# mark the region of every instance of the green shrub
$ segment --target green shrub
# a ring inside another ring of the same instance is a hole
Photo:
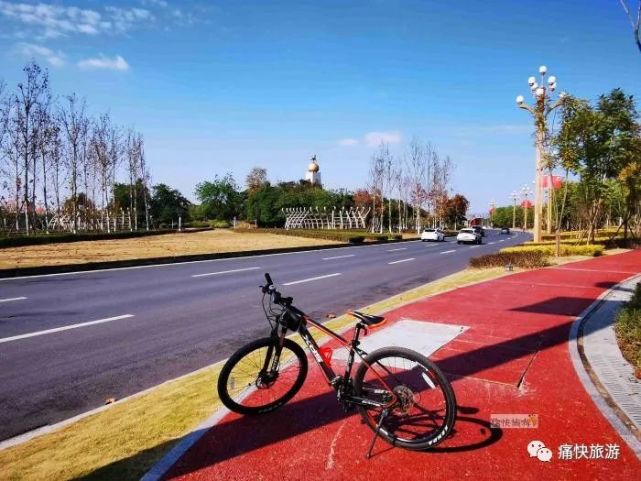
[[[231,226],[230,222],[229,222],[225,220],[212,220],[208,222],[208,226],[212,228],[228,228]]]
[[[210,227],[209,222],[207,221],[199,221],[195,220],[185,224],[185,228],[203,228]]]
[[[266,228],[252,229],[242,229],[238,228],[234,230],[240,232],[253,233],[257,234],[266,233],[311,238],[335,241],[349,243],[361,243],[366,241],[371,242],[385,242],[389,239],[389,234],[376,234],[366,231],[344,230],[331,230],[295,229]]]
[[[368,234],[363,237],[368,241],[383,242],[385,242],[388,240],[388,236],[384,234]]]
[[[175,229],[160,229],[162,230],[140,231],[120,231],[111,233],[101,232],[81,232],[76,234],[70,233],[62,233],[40,234],[29,236],[5,237],[0,238],[0,249],[4,248],[57,243],[67,243],[85,241],[117,239],[122,239],[166,234],[176,232]]]
[[[470,266],[474,268],[502,267],[509,265],[528,269],[535,268],[544,267],[548,265],[547,257],[543,252],[534,250],[529,251],[511,252],[502,252],[475,257],[470,260]]]
[[[641,370],[641,282],[636,287],[635,292],[630,300],[618,314],[615,323],[615,330],[620,348],[623,355],[637,370]]]
[[[402,235],[400,234],[391,234],[387,236],[388,240],[402,240]]]
[[[594,257],[602,255],[604,249],[604,245],[573,245],[561,244],[559,255],[564,257],[577,255],[588,256],[594,256]],[[554,245],[525,245],[500,249],[502,253],[535,252],[539,252],[545,256],[554,256],[556,249]]]

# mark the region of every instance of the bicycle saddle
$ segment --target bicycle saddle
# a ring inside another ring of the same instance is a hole
[[[385,317],[367,314],[362,313],[357,311],[351,311],[350,314],[359,319],[365,324],[369,326],[373,326],[381,323],[385,321]]]

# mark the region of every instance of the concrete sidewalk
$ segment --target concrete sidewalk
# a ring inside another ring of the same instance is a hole
[[[454,434],[433,450],[420,453],[393,448],[379,439],[372,460],[364,457],[373,433],[361,423],[359,415],[344,413],[316,367],[312,367],[302,390],[290,403],[273,413],[256,418],[227,414],[197,442],[165,475],[166,480],[298,480],[309,479],[350,480],[494,479],[501,477],[538,480],[579,479],[637,480],[641,469],[640,459],[599,409],[574,367],[568,340],[575,319],[609,288],[641,272],[641,250],[561,266],[516,274],[438,295],[392,311],[387,316],[393,327],[395,320],[408,319],[468,327],[430,356],[450,377],[460,406]],[[530,442],[539,441],[551,450],[552,459],[546,463],[527,453]],[[538,428],[516,427],[516,417],[536,414]],[[492,427],[490,421],[498,419],[497,415],[504,415],[498,427]]]

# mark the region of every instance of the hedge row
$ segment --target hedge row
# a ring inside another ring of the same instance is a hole
[[[570,240],[573,239],[577,241],[582,238],[586,238],[586,231],[565,231],[559,233],[560,239],[566,239]],[[611,236],[616,232],[616,228],[614,229],[601,229],[596,231],[597,237],[607,237]],[[556,234],[542,234],[542,240],[547,241],[556,239]]]
[[[561,244],[559,256],[571,256],[575,255],[592,256],[601,256],[604,250],[604,245],[571,245]],[[554,245],[544,246],[536,246],[525,245],[513,247],[505,248],[499,252],[506,253],[533,252],[538,252],[545,256],[554,256],[556,249]]]
[[[85,241],[117,239],[123,239],[166,234],[175,232],[175,230],[169,229],[163,229],[151,231],[123,231],[111,233],[103,233],[105,232],[96,233],[84,232],[75,234],[71,233],[62,233],[38,234],[30,236],[8,237],[0,237],[0,248],[16,247],[34,245],[39,245],[55,243],[67,243]]]
[[[238,232],[255,233],[266,233],[328,240],[342,242],[357,243],[361,243],[366,241],[371,242],[384,242],[390,240],[398,240],[402,239],[402,235],[398,234],[375,234],[365,231],[335,230],[290,229],[292,230],[273,228],[261,228],[259,229],[234,229]]]
[[[623,239],[618,237],[612,240],[610,237],[600,237],[595,238],[591,244],[604,245],[611,242],[616,242]],[[524,242],[523,245],[528,246],[548,246],[556,244],[556,240],[544,240],[540,242],[528,241]],[[560,244],[569,245],[586,245],[586,239],[581,239],[583,240],[572,238],[574,239],[560,239]]]
[[[474,268],[505,267],[509,265],[524,268],[535,268],[548,266],[549,263],[545,254],[539,251],[505,252],[500,252],[486,255],[470,259],[470,266]]]

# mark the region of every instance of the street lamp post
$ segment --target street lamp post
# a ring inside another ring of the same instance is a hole
[[[523,200],[524,218],[524,231],[527,230],[528,224],[528,206],[529,202],[528,200],[529,194],[530,196],[532,192],[530,188],[526,185],[525,184],[521,190],[521,191],[524,201]]]
[[[511,195],[511,197],[513,201],[513,222],[512,229],[516,229],[516,207],[518,196],[517,192],[513,191]]]
[[[489,204],[490,223],[490,227],[492,228],[494,227],[493,220],[493,216],[495,208],[495,204],[496,205],[494,200],[492,200]]]
[[[543,200],[542,191],[542,173],[544,166],[543,159],[545,155],[544,149],[547,131],[547,118],[550,112],[562,104],[566,94],[562,92],[559,96],[558,100],[552,102],[552,94],[556,89],[556,76],[551,76],[547,78],[547,87],[544,80],[547,73],[547,67],[543,66],[539,67],[540,81],[540,85],[534,76],[529,77],[528,82],[535,102],[531,105],[526,104],[523,96],[519,95],[516,99],[518,107],[530,112],[534,118],[536,137],[535,180],[534,203],[534,242],[541,242],[542,204]]]

